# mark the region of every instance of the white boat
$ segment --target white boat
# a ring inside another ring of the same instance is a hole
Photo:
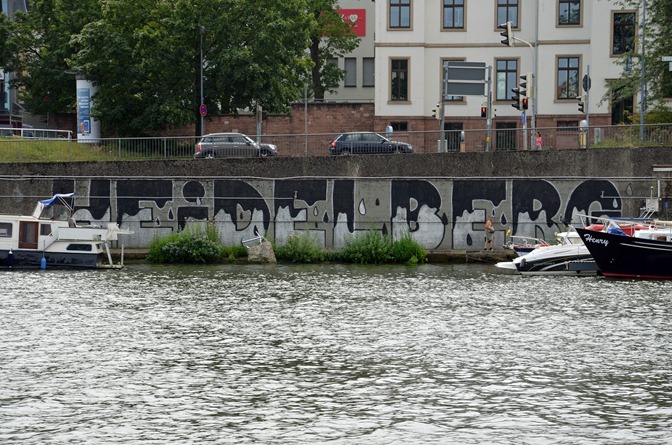
[[[74,199],[74,193],[56,194],[52,198],[39,201],[32,215],[0,215],[0,268],[114,268],[123,268],[123,245],[121,252],[121,261],[114,264],[110,250],[111,243],[118,241],[118,235],[133,233],[119,228],[116,223],[109,223],[104,226],[78,224],[73,217],[73,207],[71,203]]]
[[[513,261],[496,263],[496,267],[517,272],[523,275],[595,275],[599,272],[596,264],[587,248],[576,231],[572,230],[556,234],[556,244],[538,247],[527,254],[517,257]]]

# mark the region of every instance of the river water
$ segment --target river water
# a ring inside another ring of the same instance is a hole
[[[672,443],[672,282],[614,281],[593,277],[524,277],[501,273],[494,266],[473,264],[408,266],[284,265],[158,266],[130,264],[120,271],[13,271],[0,274],[0,444],[444,444],[659,444]]]

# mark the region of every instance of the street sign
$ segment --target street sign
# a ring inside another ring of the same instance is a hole
[[[663,62],[672,62],[672,56],[663,56],[662,59]]]
[[[486,64],[482,62],[447,61],[445,64],[445,73],[444,94],[447,96],[465,96],[474,95],[485,96],[486,74]]]
[[[205,116],[207,115],[207,106],[205,104],[201,104],[199,109],[200,113],[200,115],[204,117]]]
[[[454,80],[459,81],[478,81],[485,82],[485,70],[486,66],[484,62],[473,62],[449,61],[446,64],[446,76],[449,82]]]
[[[588,92],[590,90],[591,86],[591,79],[586,73],[583,78],[583,88],[585,92]]]

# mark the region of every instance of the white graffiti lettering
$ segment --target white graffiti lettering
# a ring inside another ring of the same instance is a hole
[[[600,239],[596,238],[589,234],[585,234],[585,242],[588,242],[596,244],[601,244],[607,247],[609,243],[609,241],[605,239]]]

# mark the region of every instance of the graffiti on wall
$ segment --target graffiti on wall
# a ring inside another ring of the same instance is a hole
[[[618,216],[623,213],[622,196],[616,183],[602,179],[579,180],[505,179],[446,179],[211,179],[205,180],[162,179],[121,179],[53,180],[53,193],[76,191],[75,214],[76,219],[94,223],[115,222],[135,232],[125,245],[132,247],[145,247],[153,237],[181,230],[191,224],[209,223],[216,226],[225,244],[235,244],[261,234],[282,245],[293,233],[309,232],[328,248],[339,248],[353,235],[372,230],[398,238],[407,234],[429,250],[473,249],[482,247],[484,222],[492,214],[497,232],[495,241],[503,245],[506,234],[551,239],[555,232],[565,229],[564,223],[577,222],[580,214]],[[631,184],[625,184],[625,190],[631,191]]]

